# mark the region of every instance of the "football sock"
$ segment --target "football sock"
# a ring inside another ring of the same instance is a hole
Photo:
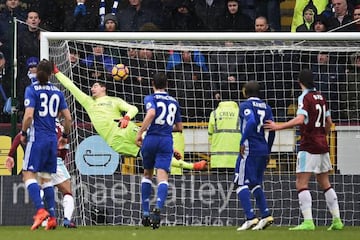
[[[150,205],[150,199],[152,188],[152,182],[151,180],[146,178],[142,178],[141,185],[141,197],[143,214],[147,216],[149,216],[150,212],[150,208],[149,203]]]
[[[72,219],[72,215],[74,210],[74,199],[72,195],[70,194],[65,194],[63,197],[62,206],[63,204],[64,212],[64,218],[68,218],[66,219],[70,220]]]
[[[46,182],[42,184],[42,186],[44,193],[44,199],[46,203],[47,209],[51,217],[55,217],[55,195],[54,188],[51,181],[50,182]]]
[[[239,186],[236,191],[242,207],[244,210],[247,220],[250,220],[254,218],[255,217],[250,198],[250,191],[247,185],[243,185],[245,186]]]
[[[313,219],[312,214],[312,198],[309,190],[307,189],[303,189],[305,190],[300,190],[298,193],[299,202],[300,208],[304,218],[304,220],[311,220]]]
[[[267,201],[266,200],[265,195],[260,185],[256,185],[252,190],[252,194],[254,195],[258,209],[260,209],[262,218],[266,218],[266,217],[270,216],[269,210],[267,205]]]
[[[174,167],[186,169],[193,170],[193,163],[189,163],[184,161],[185,160],[176,160],[174,157],[171,162],[171,167]]]
[[[36,209],[39,210],[40,208],[44,208],[44,205],[40,196],[40,188],[37,181],[34,179],[29,179],[25,181],[25,185],[29,193],[29,195]]]
[[[330,187],[330,188],[325,191],[324,193],[327,205],[332,215],[333,219],[336,218],[340,218],[340,215],[338,201],[337,195],[333,188]]]
[[[156,207],[160,209],[162,209],[165,203],[168,193],[168,183],[167,181],[163,181],[158,184],[157,193],[157,200]]]

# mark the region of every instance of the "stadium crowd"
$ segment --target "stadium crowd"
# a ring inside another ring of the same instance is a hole
[[[255,32],[282,31],[280,4],[283,0],[156,0],[76,0],[70,2],[62,0],[57,1],[35,0],[6,0],[1,2],[0,23],[0,80],[5,93],[3,96],[4,100],[11,95],[11,54],[12,44],[11,40],[13,16],[21,22],[18,26],[17,38],[18,42],[17,46],[17,92],[18,102],[22,101],[24,88],[31,82],[35,62],[39,61],[40,52],[39,39],[40,31],[139,31],[220,31]],[[174,63],[163,67],[173,75],[169,79],[187,78],[187,76],[179,76],[180,72],[187,72],[186,68],[192,69],[194,73],[188,77],[199,79],[209,79],[214,82],[211,87],[198,81],[190,85],[176,86],[170,81],[170,88],[175,87],[179,89],[195,89],[187,94],[188,99],[192,97],[208,99],[220,100],[219,89],[241,90],[241,85],[245,82],[253,79],[252,75],[260,75],[256,68],[244,70],[241,66],[232,66],[238,69],[230,69],[220,64],[233,61],[235,57],[237,61],[247,63],[248,56],[231,56],[224,54],[217,54],[217,59],[209,54],[196,52],[169,54]],[[351,22],[360,18],[360,0],[311,0],[309,1],[296,1],[293,20],[292,31],[320,32],[325,31],[358,31],[360,27],[360,22]],[[99,72],[94,69],[100,69],[97,57],[103,55],[105,50],[101,46],[93,49],[93,55],[83,56],[79,53],[73,52],[81,60],[75,63],[90,68],[92,77]],[[148,50],[144,51],[135,51],[133,57],[125,53],[130,66],[134,56],[139,65],[146,67],[131,70],[139,71],[138,76],[142,76],[141,72],[151,68],[155,61],[148,61],[155,54]],[[351,79],[358,79],[356,59],[355,63],[338,71],[337,79],[345,78],[346,73],[351,73]],[[322,67],[316,67],[327,64],[317,62],[314,72],[319,71],[316,75],[319,79],[329,78],[335,69],[326,70]],[[108,72],[112,65],[118,63],[116,59],[107,56],[101,61],[102,67]],[[211,110],[199,114],[209,118],[210,112],[216,106],[206,101],[200,107],[208,106]],[[232,100],[241,98],[233,90],[228,97]],[[1,122],[9,122],[9,116],[1,112]],[[343,91],[359,90],[358,83]],[[192,118],[194,114],[190,107],[185,114]],[[271,92],[269,98],[276,98],[280,97],[289,98],[294,96],[273,96]],[[270,70],[276,70],[274,64],[268,63]],[[193,106],[198,103],[180,103],[182,105]],[[22,104],[18,104],[20,116],[23,110]],[[250,76],[234,75],[239,72],[243,72]],[[185,93],[178,91],[174,96],[179,97]],[[223,77],[228,78],[229,83],[223,84]],[[334,99],[330,98],[330,102],[339,102],[338,98]],[[291,104],[287,102],[279,107],[286,107]],[[340,108],[339,104],[334,104],[335,110]],[[358,106],[350,106],[349,109],[358,109]],[[280,86],[280,90],[291,86]],[[5,100],[0,102],[1,107],[5,104]],[[178,64],[181,62],[189,62],[189,64]],[[151,89],[146,92],[140,94],[146,95]],[[271,86],[276,90],[279,86]],[[271,81],[278,77],[272,76]],[[257,77],[270,77],[266,75]],[[138,77],[136,81],[141,82]],[[340,119],[340,116],[333,119]]]

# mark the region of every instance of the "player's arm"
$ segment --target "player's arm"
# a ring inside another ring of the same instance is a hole
[[[243,130],[241,139],[240,144],[240,153],[243,154],[244,154],[245,148],[244,142],[247,140],[251,133],[255,132],[257,126],[254,114],[250,109],[245,109],[243,114],[246,121],[246,125],[244,130]]]
[[[173,128],[173,132],[182,132],[183,130],[183,126],[182,122],[179,122],[175,123]]]
[[[26,143],[27,133],[27,129],[30,128],[31,125],[33,121],[34,112],[34,108],[32,107],[26,107],[23,119],[21,130],[21,143],[25,145]]]
[[[117,98],[118,102],[117,100],[118,107],[121,112],[126,112],[126,113],[123,118],[119,119],[114,119],[115,121],[119,121],[119,127],[121,128],[125,128],[127,127],[130,120],[134,117],[135,117],[138,112],[138,108],[134,105],[132,105],[128,103],[122,99],[121,98]]]
[[[331,127],[333,124],[331,116],[330,115],[326,117],[325,126],[326,135],[327,134],[329,134],[331,130]]]
[[[8,156],[6,160],[6,167],[10,172],[14,166],[14,159],[15,153],[17,149],[17,148],[21,143],[20,138],[21,140],[21,133],[18,133],[13,140],[11,147],[9,151]]]
[[[138,108],[134,105],[128,103],[124,100],[119,98],[119,106],[120,110],[126,112],[125,116],[123,117],[127,116],[131,119],[135,117],[138,112]]]
[[[301,114],[298,114],[296,117],[282,124],[277,124],[274,122],[270,120],[267,120],[265,125],[264,126],[265,129],[269,129],[271,131],[281,130],[295,127],[296,126],[303,124],[305,119],[305,115]]]
[[[71,124],[72,120],[70,112],[68,108],[65,108],[60,111],[62,116],[64,119],[62,123],[63,128],[64,126],[64,130],[62,134],[62,135],[59,140],[59,146],[63,146],[68,143],[68,135],[70,134]]]
[[[147,110],[145,117],[141,126],[140,129],[137,134],[136,141],[137,146],[141,147],[142,143],[142,136],[143,134],[148,128],[152,122],[156,115],[156,111],[155,108],[151,108]]]
[[[71,92],[71,93],[79,103],[83,106],[89,98],[92,98],[86,94],[79,89],[71,80],[57,69],[57,67],[54,67],[54,72],[55,76],[63,86]]]

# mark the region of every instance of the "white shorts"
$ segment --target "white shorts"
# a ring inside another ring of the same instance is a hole
[[[57,169],[55,174],[51,174],[51,179],[54,186],[55,186],[69,179],[70,179],[70,175],[62,159],[58,157],[57,160]]]
[[[304,151],[300,151],[297,155],[297,158],[296,173],[300,173],[309,172],[317,174],[322,173],[328,172],[328,171],[332,170],[332,166],[330,160],[329,153],[319,154],[312,154],[308,152]]]

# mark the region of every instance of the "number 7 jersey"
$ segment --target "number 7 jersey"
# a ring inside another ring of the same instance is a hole
[[[271,107],[260,99],[256,97],[250,97],[245,101],[240,104],[240,109],[239,113],[241,122],[241,129],[242,137],[240,145],[245,145],[245,154],[252,156],[264,156],[268,155],[271,149],[271,146],[269,146],[268,142],[265,138],[265,134],[263,124],[268,120],[273,120],[273,116]]]
[[[155,92],[154,94],[146,96],[144,100],[145,107],[147,112],[151,108],[155,109],[156,113],[155,117],[148,130],[147,131],[147,135],[153,135],[172,136],[173,125],[176,123],[181,122],[181,114],[179,105],[176,99],[170,96],[165,92]]]
[[[300,151],[306,151],[313,154],[321,154],[329,152],[328,144],[326,138],[326,128],[325,130],[326,117],[330,116],[330,112],[328,109],[326,100],[324,96],[319,92],[314,89],[311,90],[305,89],[298,99],[298,106],[297,115],[304,115],[305,117],[304,123],[300,127],[301,138],[300,143]]]

